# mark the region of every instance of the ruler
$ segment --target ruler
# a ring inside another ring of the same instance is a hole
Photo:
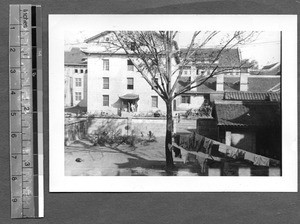
[[[9,86],[10,106],[9,114],[10,118],[10,172],[11,194],[11,218],[34,218],[43,217],[43,203],[44,198],[43,191],[43,123],[42,108],[43,104],[42,97],[42,46],[41,13],[41,7],[33,5],[10,5],[9,36],[9,78],[10,82]]]

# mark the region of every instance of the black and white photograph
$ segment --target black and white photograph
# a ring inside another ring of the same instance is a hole
[[[82,26],[66,29],[60,40],[60,47],[63,46],[63,56],[60,49],[60,72],[63,65],[63,73],[58,77],[63,85],[63,114],[63,154],[63,158],[59,158],[63,163],[62,175],[68,178],[77,177],[135,177],[148,176],[166,178],[170,176],[177,178],[189,176],[197,178],[250,177],[281,178],[283,174],[282,105],[283,87],[283,31],[258,28],[234,30],[236,26],[230,26],[225,29],[203,29],[172,27],[158,26],[156,30],[151,26],[138,29],[103,25],[101,30],[101,24],[92,28]],[[85,17],[77,17],[77,21],[84,21]],[[62,95],[59,99],[61,105]]]

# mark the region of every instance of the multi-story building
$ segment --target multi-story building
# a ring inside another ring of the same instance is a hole
[[[78,57],[76,63],[66,63],[66,77],[71,84],[66,83],[65,93],[66,105],[76,105],[80,100],[85,99],[88,113],[100,113],[102,112],[123,115],[127,113],[145,113],[159,111],[166,112],[165,103],[137,71],[124,52],[120,51],[113,51],[101,44],[110,40],[112,34],[109,32],[103,32],[86,40],[86,47],[82,49]],[[220,49],[212,48],[199,50],[194,54],[194,58],[189,64],[184,67],[183,74],[177,86],[176,91],[179,91],[192,81],[200,77],[206,77],[211,74],[213,69],[218,65],[218,71],[223,71],[216,76],[211,77],[204,83],[196,88],[192,89],[177,97],[173,102],[173,109],[175,113],[193,108],[199,108],[205,100],[214,101],[214,99],[222,99],[225,92],[233,92],[237,91],[246,92],[260,92],[277,91],[280,86],[280,76],[275,77],[271,76],[266,77],[262,76],[258,77],[249,75],[247,67],[241,64],[241,55],[239,49],[228,49],[224,50],[219,54]],[[81,73],[82,68],[88,71],[88,76],[86,72]],[[181,49],[182,56],[187,49]],[[83,81],[80,85],[80,77]],[[86,61],[82,60],[86,57]]]
[[[239,49],[232,49],[224,50],[215,62],[211,63],[214,53],[218,49],[201,49],[201,53],[195,56],[195,61],[188,66],[187,65],[185,70],[177,88],[177,92],[181,90],[192,81],[198,78],[205,78],[211,73],[213,68],[218,65],[218,71],[224,71],[215,76],[209,78],[201,85],[187,92],[176,98],[173,105],[174,107],[174,111],[184,111],[193,108],[198,108],[206,100],[212,102],[215,100],[222,100],[225,92],[244,92],[257,93],[276,92],[280,92],[281,75],[250,75],[248,68],[242,64]]]
[[[109,33],[104,32],[86,40],[88,44],[87,48],[81,50],[86,54],[87,58],[88,77],[87,82],[88,89],[87,100],[87,109],[89,113],[99,113],[103,112],[121,115],[125,115],[128,113],[142,113],[155,112],[159,110],[162,112],[166,111],[165,103],[144,79],[124,53],[120,52],[112,53],[97,43],[110,39]]]
[[[77,105],[80,103],[84,107],[87,95],[87,64],[85,58],[85,54],[82,53],[79,48],[72,48],[71,51],[65,51],[64,76],[64,91],[65,107],[72,107]]]

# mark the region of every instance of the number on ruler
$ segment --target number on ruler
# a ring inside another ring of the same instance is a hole
[[[17,177],[12,177],[12,181],[16,181],[17,179]]]
[[[12,135],[11,133],[11,138],[16,138],[17,136],[17,135],[13,133]]]
[[[16,49],[14,48],[10,48],[10,52],[15,52]]]
[[[30,162],[28,161],[27,161],[23,164],[26,166],[30,166]]]
[[[12,201],[13,202],[17,202],[17,198],[13,198]]]
[[[12,116],[16,116],[16,112],[12,112],[11,115]]]
[[[15,91],[11,91],[11,95],[13,95],[17,93]]]
[[[11,69],[10,72],[11,73],[16,73],[16,70],[15,69]]]
[[[15,155],[11,156],[12,158],[17,159],[17,157],[18,156]]]

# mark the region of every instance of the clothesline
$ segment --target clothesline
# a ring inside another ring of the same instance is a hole
[[[179,142],[177,138],[177,144],[173,145],[175,147],[179,146],[181,150],[184,150],[189,152],[194,151],[197,153],[201,152],[210,156],[217,152],[221,153],[227,157],[235,159],[241,159],[249,161],[253,163],[253,165],[260,166],[280,166],[280,161],[260,155],[236,148],[217,141],[203,136],[194,132],[189,135],[179,135]]]

